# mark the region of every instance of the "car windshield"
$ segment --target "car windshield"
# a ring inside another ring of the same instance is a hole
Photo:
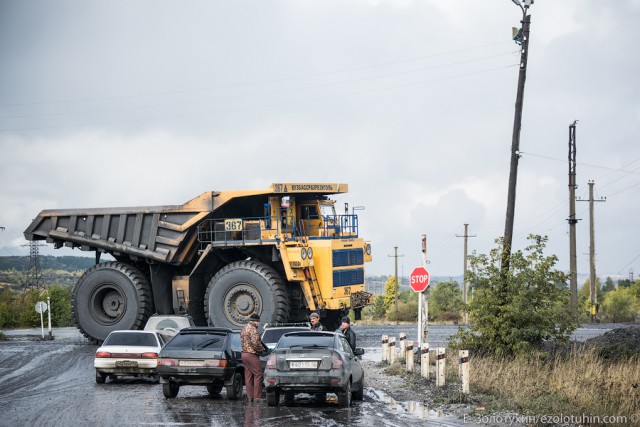
[[[292,335],[286,335],[281,338],[277,345],[277,348],[292,348],[296,347],[309,348],[333,348],[334,344],[334,336],[330,335],[312,334],[298,335],[300,334],[294,334]]]
[[[183,333],[175,336],[165,347],[168,348],[180,348],[203,349],[211,350],[222,349],[227,335],[223,333]]]
[[[112,332],[104,341],[103,345],[110,345],[133,346],[158,346],[156,339],[154,335],[149,333],[142,333],[120,332]]]

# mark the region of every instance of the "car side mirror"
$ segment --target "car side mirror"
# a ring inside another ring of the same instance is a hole
[[[364,354],[365,352],[363,348],[356,348],[354,351],[354,355],[356,356],[360,356]]]

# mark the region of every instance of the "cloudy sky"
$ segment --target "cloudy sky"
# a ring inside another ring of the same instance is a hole
[[[469,223],[469,252],[487,253],[504,230],[511,141],[520,49],[511,39],[512,28],[520,25],[522,11],[509,0],[282,0],[172,1],[0,0],[0,227],[0,255],[28,255],[22,232],[41,209],[180,204],[207,190],[265,189],[273,182],[348,182],[351,193],[337,197],[338,203],[366,207],[360,213],[361,235],[373,242],[374,256],[368,274],[393,274],[394,245],[398,247],[400,273],[407,275],[421,262],[420,237],[427,234],[431,275],[454,276],[462,275],[464,223]],[[640,102],[639,78],[640,0],[537,0],[532,7],[531,41],[525,94],[513,246],[523,249],[528,233],[549,235],[548,253],[559,256],[558,269],[569,269],[568,126],[577,119],[577,196],[587,200],[589,179],[595,181],[595,198],[606,197],[606,203],[595,203],[597,274],[627,278],[633,269],[640,275]],[[589,202],[576,202],[578,273],[589,274]],[[41,253],[63,255],[91,255],[48,246]]]

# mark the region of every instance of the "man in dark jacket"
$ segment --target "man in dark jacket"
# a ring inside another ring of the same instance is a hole
[[[347,315],[342,318],[342,327],[340,331],[346,338],[352,350],[355,351],[356,347],[356,336],[351,327],[350,326],[350,319]]]

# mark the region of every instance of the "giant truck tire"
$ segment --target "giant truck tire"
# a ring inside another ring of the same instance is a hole
[[[251,314],[256,313],[261,316],[261,323],[274,322],[282,323],[288,321],[290,312],[290,299],[286,288],[279,274],[271,267],[263,263],[251,260],[233,262],[216,273],[209,283],[205,295],[205,314],[210,325],[221,327],[238,328],[244,326],[248,321]]]
[[[75,286],[72,295],[72,305],[74,320],[80,332],[92,341],[102,342],[112,330],[132,329],[136,330],[143,329],[149,316],[153,313],[153,302],[151,286],[147,278],[141,271],[134,267],[120,262],[108,262],[95,265],[84,273]]]

